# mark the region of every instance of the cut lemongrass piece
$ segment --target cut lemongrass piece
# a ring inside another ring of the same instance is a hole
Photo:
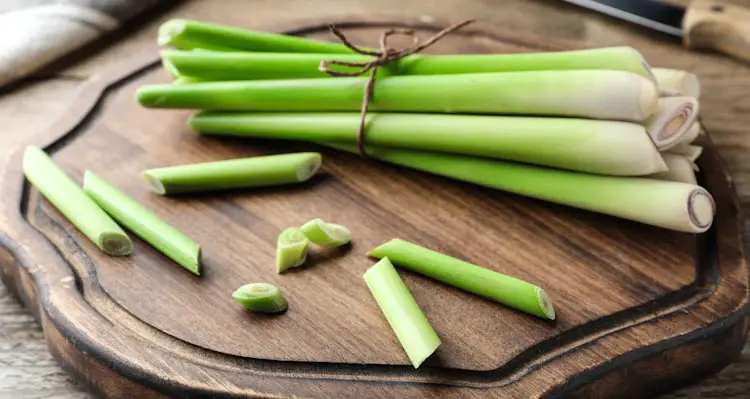
[[[133,199],[109,184],[103,179],[87,170],[84,175],[83,190],[92,199],[108,214],[119,223],[131,231],[158,250],[195,275],[200,275],[201,270],[200,257],[201,250],[199,244],[164,221]]]
[[[669,153],[665,153],[661,155],[668,167],[668,171],[658,173],[651,176],[653,178],[663,180],[686,183],[696,185],[697,181],[694,169],[694,163],[682,155]]]
[[[663,96],[686,96],[698,99],[701,93],[699,79],[695,74],[681,70],[665,68],[653,68],[652,72],[656,79],[660,90]]]
[[[552,301],[546,292],[539,287],[529,283],[434,251],[400,239],[394,239],[370,251],[367,255],[381,259],[386,258],[399,266],[457,288],[483,297],[538,317],[551,320],[555,320],[555,312]]]
[[[694,145],[686,144],[679,144],[667,150],[668,153],[677,154],[681,155],[694,162],[699,158],[703,151],[703,147]]]
[[[69,176],[62,171],[44,151],[37,147],[30,146],[25,149],[23,161],[23,170],[26,177],[39,191],[48,200],[77,228],[103,251],[109,255],[120,256],[131,254],[132,242],[119,225],[109,216],[90,198],[84,192]]]
[[[279,236],[277,240],[276,255],[276,259],[277,273],[282,273],[288,269],[301,266],[306,260],[310,241],[305,236],[299,228],[287,228]]]
[[[306,181],[316,174],[322,164],[322,156],[318,153],[295,153],[279,155],[263,156],[231,160],[152,169],[143,172],[143,176],[155,193],[164,195],[243,188],[283,185],[302,182]]]
[[[279,287],[268,283],[251,283],[242,286],[233,292],[232,297],[247,309],[253,312],[264,313],[278,313],[287,310],[288,304]]]
[[[332,248],[340,246],[349,243],[351,240],[351,232],[345,227],[337,224],[327,223],[320,219],[315,219],[306,223],[300,228],[303,234],[313,243],[320,246]]]
[[[703,130],[700,122],[696,120],[690,127],[687,132],[683,135],[684,136],[673,145],[675,146],[682,145],[686,145],[690,144],[696,140]]]
[[[668,229],[692,233],[703,233],[711,227],[715,213],[715,204],[713,198],[704,188],[694,185],[644,178],[605,176],[574,172],[468,156],[397,149],[385,147],[366,146],[367,155],[372,158],[450,178],[539,199],[610,215]],[[322,144],[354,153],[358,152],[356,145],[326,142]]]
[[[564,70],[438,75],[389,76],[378,80],[376,97],[369,107],[370,111],[488,114],[539,115],[621,120],[641,122],[653,114],[657,109],[658,92],[653,82],[641,76],[629,72],[602,70]],[[141,105],[152,108],[179,108],[233,111],[360,111],[362,104],[362,92],[369,78],[352,77],[344,79],[308,79],[208,82],[180,85],[154,85],[141,87],[136,94]]]
[[[698,116],[699,108],[697,100],[692,97],[665,97],[658,100],[658,112],[644,122],[644,124],[649,134],[659,150],[665,150],[679,143],[688,132]]]
[[[646,175],[667,170],[645,128],[641,124],[615,121],[571,118],[393,113],[381,113],[369,112],[366,118],[366,140],[369,144],[411,149],[462,154],[510,160],[599,174],[631,176]],[[193,115],[189,123],[193,129],[204,134],[218,134],[256,138],[313,141],[329,141],[355,143],[361,119],[360,113],[317,112],[313,113],[246,113],[207,111]]]
[[[631,47],[613,47],[572,51],[529,53],[430,55],[416,54],[402,58],[378,70],[378,75],[437,75],[471,73],[506,72],[552,70],[617,70],[635,73],[655,82],[650,69],[639,52]],[[372,56],[354,54],[296,53],[263,52],[187,51],[163,50],[161,54],[165,67],[176,75],[197,77],[207,81],[276,79],[326,78],[330,76],[318,70],[322,61],[334,61],[360,63],[372,61]],[[328,65],[337,72],[355,72],[360,68],[340,65]]]
[[[417,303],[389,260],[385,258],[378,262],[364,273],[363,278],[406,353],[414,368],[418,368],[440,345],[441,341]]]
[[[339,53],[350,53],[354,52],[344,45],[339,43],[312,40],[294,36],[255,31],[183,19],[172,19],[165,22],[159,27],[157,41],[159,45],[167,45],[182,49],[202,49],[224,51],[290,52]]]

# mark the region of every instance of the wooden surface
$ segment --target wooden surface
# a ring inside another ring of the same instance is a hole
[[[716,51],[750,63],[750,9],[736,5],[708,0],[695,0],[690,5],[685,15],[683,26],[686,33],[684,42],[690,48]]]
[[[468,6],[463,5],[459,14],[471,11],[485,15],[497,15],[497,22],[511,28],[534,28],[538,21],[537,32],[544,34],[550,34],[556,32],[556,36],[571,40],[587,39],[592,27],[601,29],[586,42],[590,45],[630,43],[642,49],[650,60],[663,59],[662,65],[697,69],[706,84],[706,98],[701,105],[714,109],[715,113],[705,112],[705,121],[722,150],[722,155],[729,160],[741,193],[747,188],[742,185],[742,169],[748,167],[741,163],[742,140],[743,116],[737,112],[748,106],[741,94],[748,90],[747,68],[742,65],[711,56],[693,55],[681,52],[668,43],[650,42],[641,36],[626,36],[637,34],[637,30],[610,24],[609,20],[597,17],[581,20],[578,10],[568,7],[550,7],[540,2],[504,2],[487,9],[488,5],[467,2]],[[6,110],[3,121],[10,120],[11,131],[17,134],[7,136],[7,142],[20,139],[21,132],[33,128],[33,123],[43,124],[41,118],[20,118],[30,113],[39,114],[39,107],[59,107],[63,101],[49,101],[54,89],[47,89],[56,85],[61,95],[76,86],[75,81],[54,79],[50,82],[41,82],[28,87],[21,87],[1,100],[13,102],[12,115],[9,106],[1,109]],[[134,32],[132,41],[125,41],[99,56],[97,61],[85,61],[62,73],[69,79],[87,76],[127,54],[133,54],[144,40],[151,40],[153,33],[153,25],[142,32]],[[233,15],[226,15],[226,10],[215,1],[210,9],[200,2],[193,2],[184,6],[185,12],[174,12],[180,15],[200,15],[205,18],[232,22]],[[254,13],[244,23],[250,26],[257,26],[271,15],[272,10],[265,11],[262,2],[225,2],[234,7],[254,7]],[[551,27],[532,18],[518,18],[523,14],[532,15],[535,10],[539,18],[557,17]],[[338,2],[336,7],[329,7],[328,11],[343,12],[360,11],[357,5],[347,7]],[[741,393],[742,380],[730,385],[719,385],[717,389],[727,391],[730,395],[734,389]],[[316,11],[300,3],[289,7],[307,15]],[[397,3],[381,2],[388,12],[396,10]],[[452,2],[440,2],[435,7],[446,10]],[[700,389],[715,392],[711,387],[705,385]],[[44,385],[37,383],[40,393]],[[433,14],[441,15],[437,8]],[[406,9],[412,6],[402,5]]]

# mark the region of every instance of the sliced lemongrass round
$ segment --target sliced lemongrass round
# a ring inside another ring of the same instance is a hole
[[[119,223],[134,233],[187,270],[200,276],[200,256],[201,250],[199,244],[178,230],[161,219],[142,205],[92,172],[86,171],[84,175],[83,188],[86,194],[98,204],[102,209]]]
[[[643,123],[656,146],[660,150],[665,150],[679,143],[688,132],[698,116],[699,108],[697,100],[692,97],[665,97],[658,100],[658,111]]]
[[[318,153],[294,153],[288,154],[255,157],[152,169],[143,172],[143,177],[155,193],[164,195],[243,188],[271,186],[299,183],[306,181],[316,174],[322,163],[322,156]]]
[[[689,159],[682,155],[670,153],[663,153],[662,156],[668,167],[667,171],[651,175],[650,177],[661,180],[680,182],[696,185],[697,181],[694,169],[694,164]]]
[[[655,77],[662,95],[663,96],[687,96],[699,99],[701,92],[700,83],[698,78],[695,74],[681,70],[665,68],[653,68],[652,72]]]
[[[287,228],[279,236],[277,240],[276,255],[276,261],[277,273],[282,273],[288,269],[301,266],[306,260],[310,242],[299,228]]]
[[[300,229],[302,233],[313,243],[320,246],[332,248],[340,246],[349,243],[351,240],[351,234],[350,230],[343,226],[337,224],[327,223],[320,219],[314,219],[304,224]]]
[[[694,142],[703,131],[703,129],[699,121],[696,120],[690,127],[680,140],[677,141],[674,146],[692,144],[690,143]]]
[[[699,158],[703,151],[703,147],[694,145],[686,144],[679,144],[667,150],[668,153],[681,155],[694,162]]]
[[[555,313],[552,301],[546,292],[542,288],[522,280],[448,256],[400,239],[393,239],[370,251],[367,255],[381,259],[387,259],[399,266],[460,289],[486,298],[535,316],[551,320],[555,320]]]
[[[253,312],[264,313],[278,313],[287,310],[288,304],[282,292],[277,286],[267,283],[251,283],[242,286],[233,292],[232,297],[247,309]]]
[[[132,242],[122,228],[90,198],[84,192],[66,173],[62,171],[44,151],[37,147],[30,146],[25,149],[23,160],[23,171],[25,176],[33,186],[66,217],[71,223],[102,250],[109,255],[122,256],[130,254],[132,250]]]
[[[441,342],[437,334],[391,263],[387,258],[383,258],[364,273],[363,277],[368,287],[406,353],[414,368],[418,368],[439,347]]]

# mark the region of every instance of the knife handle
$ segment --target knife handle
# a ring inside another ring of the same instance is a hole
[[[716,51],[750,63],[750,9],[739,6],[711,0],[693,0],[688,7],[683,21],[684,43],[688,48]]]

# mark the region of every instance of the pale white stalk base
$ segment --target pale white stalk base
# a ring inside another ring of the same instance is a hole
[[[686,144],[678,144],[666,151],[668,153],[681,155],[694,162],[699,158],[703,151],[703,147],[694,145]]]
[[[662,96],[686,96],[693,97],[697,99],[700,97],[700,83],[698,77],[692,73],[680,70],[664,68],[653,68],[652,72],[656,79]]]
[[[660,150],[665,150],[677,144],[687,134],[697,117],[699,110],[698,102],[695,98],[689,97],[666,97],[660,99],[658,103],[658,112],[646,120],[644,124],[656,146]]]
[[[693,167],[693,163],[688,159],[682,155],[669,153],[664,153],[662,156],[669,169],[670,170],[651,175],[650,177],[661,180],[680,182],[692,184],[697,184],[696,176]]]

